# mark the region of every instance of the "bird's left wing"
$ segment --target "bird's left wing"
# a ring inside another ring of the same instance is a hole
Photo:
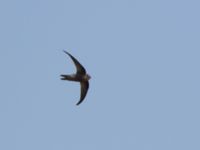
[[[81,93],[80,94],[80,98],[79,102],[75,105],[79,105],[81,102],[82,104],[82,102],[84,99],[86,95],[89,88],[89,82],[87,81],[82,81],[84,82],[80,82]]]

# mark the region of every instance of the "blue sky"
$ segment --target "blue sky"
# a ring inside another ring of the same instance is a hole
[[[0,29],[1,50],[0,61],[1,74],[0,83],[0,149],[5,150],[108,150],[189,150],[200,150],[200,130],[199,110],[200,102],[200,73],[199,69],[200,59],[200,33],[199,8],[200,2],[196,0],[169,0],[165,1],[159,0],[103,0],[99,1],[91,0],[55,0],[20,0],[16,1],[8,0],[0,0],[0,16],[1,20]],[[61,81],[59,75],[72,73],[76,70],[69,57],[61,51],[66,49],[83,64],[92,77],[88,94],[84,102],[79,107],[75,105],[79,99],[79,84]]]

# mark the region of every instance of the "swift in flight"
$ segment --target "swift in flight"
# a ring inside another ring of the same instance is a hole
[[[80,82],[80,91],[81,91],[80,95],[80,99],[76,105],[77,105],[81,104],[85,97],[89,88],[89,82],[90,78],[91,78],[89,74],[87,74],[85,68],[80,64],[76,58],[75,58],[69,53],[65,51],[64,51],[72,60],[75,65],[76,69],[76,73],[75,74],[67,75],[61,75],[61,80],[65,80],[72,81]]]

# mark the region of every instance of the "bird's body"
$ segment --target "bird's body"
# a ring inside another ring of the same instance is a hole
[[[62,79],[61,77],[61,80],[66,80],[71,81],[80,82],[81,91],[79,103],[78,101],[77,105],[78,105],[83,101],[87,93],[89,86],[89,82],[88,82],[91,77],[89,77],[91,76],[87,74],[85,69],[72,55],[65,51],[63,51],[67,54],[68,54],[74,63],[76,67],[77,71],[76,74],[66,75],[61,75]]]
[[[60,75],[62,76],[61,80],[75,81],[78,82],[87,81],[91,78],[90,77],[88,74],[82,75],[76,74],[73,74],[69,75]]]

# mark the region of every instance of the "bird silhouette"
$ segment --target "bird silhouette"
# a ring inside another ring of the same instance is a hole
[[[65,80],[72,81],[80,82],[80,99],[76,105],[77,105],[81,104],[85,97],[89,88],[89,82],[90,78],[91,78],[89,74],[87,74],[85,69],[79,62],[76,58],[75,58],[69,53],[63,50],[67,55],[69,55],[76,67],[76,72],[75,74],[67,75],[61,75],[61,80]]]

